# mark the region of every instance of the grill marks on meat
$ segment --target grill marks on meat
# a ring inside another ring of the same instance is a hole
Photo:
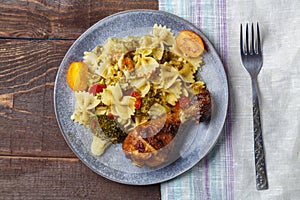
[[[209,91],[205,88],[203,88],[200,92],[200,93],[194,96],[191,101],[191,105],[188,108],[184,109],[183,110],[184,116],[185,114],[188,118],[189,119],[193,119],[199,122],[203,122],[209,120],[211,116],[211,99]]]
[[[157,150],[158,150],[168,145],[173,139],[181,123],[180,121],[177,113],[173,113],[175,114],[171,114],[167,115],[166,119],[164,120],[160,118],[160,119],[153,120],[150,124],[154,123],[155,124],[159,123],[163,123],[163,128],[162,126],[161,130],[154,130],[157,132],[152,132],[151,134],[147,134],[145,138],[146,143],[147,142]]]
[[[182,123],[179,116],[181,114],[177,112],[177,113],[166,114],[158,118],[147,122],[138,126],[130,132],[124,141],[122,145],[123,150],[125,154],[135,165],[140,166],[146,165],[152,167],[160,165],[174,158],[179,151],[178,146],[178,139],[174,139]],[[211,100],[209,91],[204,87],[201,92],[192,99],[191,105],[184,110],[182,112],[186,115],[188,119],[193,119],[199,122],[205,121],[210,119],[211,111]]]
[[[132,160],[133,164],[140,166],[147,165],[153,167],[157,166],[165,162],[173,146],[172,142],[181,124],[177,113],[173,113],[157,119],[149,121],[136,127],[134,130],[129,133],[122,145],[123,150],[126,156]]]

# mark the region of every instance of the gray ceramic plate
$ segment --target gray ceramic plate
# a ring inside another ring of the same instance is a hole
[[[63,60],[57,74],[54,91],[54,103],[56,115],[59,125],[67,143],[77,156],[91,169],[102,176],[114,181],[127,184],[138,185],[144,185],[158,183],[171,179],[183,173],[192,167],[198,162],[211,150],[220,134],[226,117],[228,102],[228,88],[226,75],[221,61],[215,50],[203,33],[190,23],[174,15],[162,11],[146,10],[133,10],[118,13],[108,17],[98,22],[81,35],[70,48]],[[69,65],[72,61],[78,61],[82,60],[83,52],[92,50],[94,47],[105,42],[108,37],[123,37],[129,35],[138,36],[150,33],[155,23],[167,26],[172,29],[173,33],[177,35],[179,31],[185,29],[194,31],[202,37],[206,45],[206,51],[204,54],[204,60],[205,64],[200,73],[201,78],[206,82],[207,86],[210,91],[213,102],[213,110],[211,119],[209,123],[205,123],[189,128],[189,134],[191,137],[187,139],[187,143],[183,145],[178,159],[166,166],[155,168],[149,168],[145,167],[139,168],[131,164],[122,151],[121,145],[111,145],[102,156],[95,156],[91,153],[90,148],[92,137],[92,133],[88,130],[74,122],[70,119],[75,105],[74,92],[69,89],[66,82],[66,72]]]

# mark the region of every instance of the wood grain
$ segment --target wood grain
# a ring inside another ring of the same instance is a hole
[[[157,185],[147,186],[133,186],[116,183],[97,175],[80,162],[78,159],[37,158],[25,157],[20,158],[10,157],[0,157],[0,198],[19,200],[28,199],[47,199],[51,200],[56,199],[70,199],[74,200],[79,199],[123,200],[132,199],[155,200],[160,199],[159,187]]]
[[[76,38],[92,25],[101,19],[117,12],[132,9],[158,9],[158,4],[157,0],[128,0],[124,1],[118,0],[103,0],[99,1],[91,0],[64,0],[56,1],[34,0],[0,0],[0,36],[24,38]]]
[[[126,1],[120,0],[61,0],[57,1],[45,0],[0,0],[0,199],[107,199],[136,199],[153,200],[160,199],[160,188],[159,184],[148,186],[131,186],[116,183],[106,179],[93,172],[76,157],[67,145],[59,129],[55,116],[53,104],[53,93],[55,77],[61,61],[66,52],[75,39],[94,23],[107,16],[123,10],[134,9],[158,9],[158,0],[130,0]]]
[[[69,149],[64,140],[61,134],[56,121],[53,104],[53,92],[55,77],[60,63],[64,55],[73,41],[67,41],[31,40],[1,40],[0,47],[0,143],[0,155],[38,156],[65,157],[74,157],[73,153]]]

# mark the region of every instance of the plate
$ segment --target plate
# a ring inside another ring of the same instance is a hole
[[[67,143],[79,159],[92,170],[98,174],[111,180],[121,183],[135,185],[146,185],[164,182],[173,178],[185,172],[191,168],[197,163],[212,149],[220,134],[224,124],[226,116],[228,103],[228,87],[226,75],[221,61],[213,46],[204,34],[192,24],[177,16],[163,11],[145,10],[132,10],[118,13],[105,18],[92,26],[77,39],[67,52],[59,68],[55,82],[54,93],[54,102],[55,112],[60,129]],[[189,129],[189,134],[193,135],[193,138],[183,146],[180,152],[180,157],[169,165],[157,168],[143,167],[140,168],[133,165],[130,160],[125,157],[120,144],[111,145],[102,156],[94,156],[89,149],[92,141],[92,133],[87,129],[71,120],[70,117],[72,115],[75,105],[75,100],[74,93],[68,86],[66,82],[66,72],[71,62],[82,60],[84,51],[90,51],[99,44],[103,44],[109,37],[139,36],[149,34],[154,24],[160,24],[171,29],[176,36],[181,30],[192,30],[201,36],[206,46],[206,50],[203,56],[205,64],[202,68],[200,74],[211,94],[212,102],[212,114],[210,122],[206,123],[202,123]]]

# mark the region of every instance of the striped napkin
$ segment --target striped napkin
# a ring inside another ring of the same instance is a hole
[[[213,151],[188,172],[177,178],[171,181],[161,184],[161,191],[162,199],[232,199],[233,195],[233,175],[232,134],[230,130],[230,112],[224,129]],[[175,14],[195,24],[208,38],[214,45],[220,56],[223,61],[226,61],[227,57],[227,48],[226,11],[226,4],[225,0],[220,1],[216,4],[209,0],[204,0],[200,1],[194,0],[179,0],[175,1],[169,0],[159,0],[159,9]],[[226,62],[224,62],[226,68]]]
[[[175,14],[193,23],[203,32],[214,45],[220,56],[229,80],[230,100],[227,119],[221,135],[214,149],[193,168],[179,177],[161,184],[161,192],[162,200],[194,200],[210,199],[214,200],[231,199],[300,199],[300,67],[300,1],[270,0],[230,0],[159,0],[159,9]],[[239,40],[239,33],[240,23],[259,22],[263,41],[264,64],[258,78],[260,97],[261,114],[269,182],[269,190],[257,191],[255,184],[255,176],[253,146],[252,102],[250,77],[240,63]]]

